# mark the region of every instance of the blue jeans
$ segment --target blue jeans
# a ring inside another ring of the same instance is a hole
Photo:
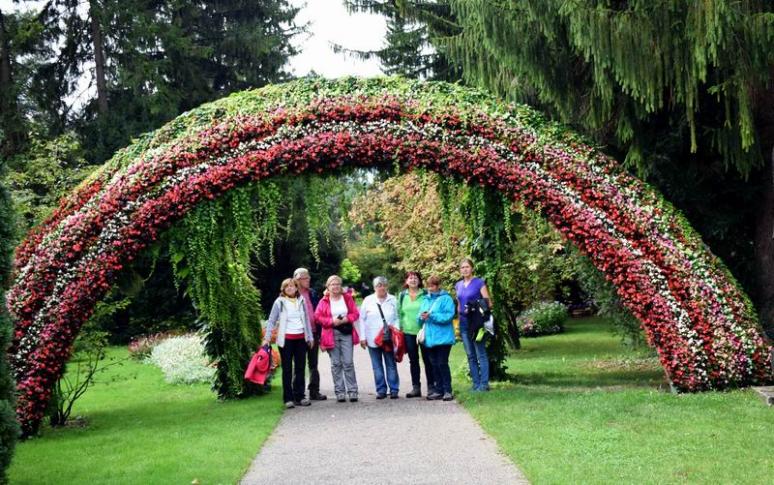
[[[387,387],[389,383],[390,394],[397,395],[399,391],[399,377],[393,352],[386,352],[380,348],[376,348],[368,347],[368,349],[371,360],[377,394],[387,395]],[[385,366],[386,372],[387,381],[385,383]]]
[[[468,334],[467,328],[461,326],[460,331],[465,351],[467,355],[470,373],[474,390],[488,390],[489,386],[489,364],[485,341],[479,342],[472,340]]]

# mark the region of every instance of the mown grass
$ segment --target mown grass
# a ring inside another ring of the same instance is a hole
[[[774,474],[774,408],[769,408],[750,390],[688,394],[670,394],[657,360],[650,356],[625,350],[613,334],[608,323],[601,319],[569,320],[566,334],[523,340],[523,350],[514,352],[507,362],[513,381],[495,384],[491,393],[458,392],[458,398],[533,483],[771,483]],[[458,345],[454,352],[455,388],[466,388],[464,353]]]
[[[87,426],[58,429],[43,428],[42,436],[19,444],[9,471],[10,483],[93,484],[146,484],[191,483],[196,480],[203,484],[234,483],[244,474],[253,458],[278,421],[283,408],[276,396],[265,396],[238,401],[218,402],[208,385],[171,385],[164,382],[161,371],[155,367],[124,359],[122,365],[112,367],[98,376],[98,382],[77,402],[73,415],[84,416]],[[128,353],[122,348],[111,348],[109,358],[126,359]]]

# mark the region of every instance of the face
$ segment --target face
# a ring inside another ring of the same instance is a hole
[[[375,291],[378,297],[383,298],[387,295],[387,286],[383,284],[378,284],[375,289]]]
[[[330,294],[335,295],[340,295],[342,292],[342,285],[340,281],[336,280],[333,280],[327,287],[328,290]]]
[[[297,289],[295,285],[291,284],[285,287],[284,290],[285,295],[290,296],[288,297],[293,297],[297,294]]]
[[[419,279],[416,275],[412,274],[406,279],[406,284],[409,288],[414,289],[418,288],[419,283]]]
[[[308,290],[310,287],[311,278],[310,278],[309,274],[304,274],[297,278],[296,281],[300,288]]]
[[[471,265],[468,262],[464,262],[460,264],[460,271],[462,276],[465,277],[472,275],[473,270]]]
[[[435,284],[429,284],[428,282],[427,286],[427,290],[431,293],[436,293],[439,291],[440,287],[439,285]]]

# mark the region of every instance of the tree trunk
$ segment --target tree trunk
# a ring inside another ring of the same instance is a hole
[[[769,88],[756,99],[756,110],[758,114],[756,123],[765,161],[764,182],[764,188],[758,210],[755,239],[755,255],[757,274],[757,298],[760,320],[762,325],[769,337],[774,338],[774,88]],[[774,66],[772,66],[771,73],[774,80]]]
[[[0,129],[4,135],[0,142],[0,157],[4,158],[17,153],[22,149],[26,139],[26,135],[17,104],[17,92],[13,77],[10,45],[5,23],[5,17],[0,10]]]
[[[92,37],[95,67],[97,91],[98,103],[98,111],[101,116],[107,115],[108,105],[107,90],[105,72],[105,61],[103,49],[103,40],[100,22],[99,6],[96,0],[89,0],[90,10],[90,24]]]

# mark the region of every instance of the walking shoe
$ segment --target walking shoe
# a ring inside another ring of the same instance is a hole
[[[350,395],[349,397],[349,401],[352,402],[357,402],[358,400],[358,396],[356,395]]]
[[[297,406],[310,406],[311,404],[311,402],[307,399],[303,399],[299,401],[294,401],[294,404]]]
[[[286,409],[291,409],[295,407],[295,405],[292,401],[288,401],[287,403],[286,401],[284,405]]]
[[[379,400],[385,399],[387,396],[387,395],[383,393],[379,393],[376,395],[376,399]]]
[[[417,386],[414,386],[411,391],[406,394],[406,398],[422,397],[421,396],[421,387]]]
[[[337,395],[337,402],[342,403],[342,402],[346,402],[346,397],[343,395]]]
[[[443,395],[439,393],[435,392],[431,393],[433,394],[429,394],[426,398],[428,400],[439,400],[443,398]]]
[[[443,401],[449,401],[453,400],[453,396],[451,393],[447,392],[446,394],[445,392],[442,398]]]
[[[397,399],[399,398],[399,394],[397,393],[393,393],[390,395],[390,399]]]
[[[327,398],[327,396],[323,394],[319,393],[313,393],[315,394],[310,394],[310,399],[314,401],[319,401],[326,400]]]

